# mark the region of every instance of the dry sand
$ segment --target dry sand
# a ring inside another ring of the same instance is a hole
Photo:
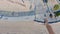
[[[6,21],[0,21],[0,33],[5,34],[9,34],[7,33],[11,34],[48,34],[47,30],[44,25],[41,24],[41,25],[32,21],[25,21],[21,22],[21,21],[16,22]],[[44,33],[44,32],[45,32],[46,33]]]
[[[9,11],[17,11],[15,12],[20,11],[30,11],[29,6],[30,8],[30,4],[31,5],[29,1],[25,1],[23,4],[22,1],[14,0],[9,1],[7,0],[0,0],[0,10]],[[32,5],[32,10],[34,7],[32,3]],[[21,6],[24,5],[26,6]],[[13,1],[13,2],[12,3],[12,1]]]
[[[3,34],[49,34],[47,29],[45,25],[40,23],[40,24],[36,22],[32,21],[14,21],[16,22],[12,21],[1,21],[0,19],[0,33]],[[59,26],[60,23],[56,24],[50,24],[55,34],[60,34],[60,24]]]

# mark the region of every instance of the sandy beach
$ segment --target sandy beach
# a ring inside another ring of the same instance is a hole
[[[43,24],[32,21],[14,21],[16,22],[12,21],[1,21],[0,19],[0,33],[3,34],[49,34],[47,29],[45,25]],[[60,34],[60,24],[59,26],[60,23],[55,23],[57,24],[50,24],[50,25],[52,28],[55,34]]]
[[[29,1],[25,1],[23,4],[22,1],[14,0],[8,1],[10,0],[0,0],[0,10],[7,11],[16,11],[14,12],[21,11],[27,11],[25,12],[30,11],[29,7],[31,6],[29,5],[32,5],[32,8],[30,9],[34,9],[34,5],[33,4],[29,4],[31,3]]]
[[[43,25],[41,25],[32,21],[21,21],[23,22],[19,21],[15,22],[7,21],[0,21],[0,33],[5,34],[10,33],[8,34],[48,34],[47,31],[46,27]],[[46,33],[44,33],[44,32],[45,32]]]
[[[0,34],[49,34],[49,29],[50,31],[51,32],[51,30],[55,33],[56,34],[60,34],[60,22],[58,23],[49,24],[49,26],[44,25],[43,23],[39,23],[32,20],[36,17],[30,17],[29,15],[29,18],[24,16],[24,18],[19,19],[19,17],[15,18],[14,17],[12,18],[13,17],[9,18],[4,18],[0,20]],[[26,7],[21,6],[19,1],[19,4],[18,1],[16,3],[15,1],[13,2],[12,3],[6,0],[0,0],[0,10],[9,11],[16,11],[14,12],[21,11],[26,11],[26,12],[30,10],[29,7],[30,7],[30,3],[29,2],[25,2],[24,6],[26,3]],[[25,19],[31,19],[27,21],[23,21]],[[34,7],[33,6],[35,5],[31,4],[33,5],[32,8],[33,10]],[[50,30],[49,28],[50,28],[52,29]],[[22,1],[21,3],[23,4]],[[40,10],[39,7],[38,9]],[[6,19],[8,20],[3,20]],[[22,21],[20,21],[21,19]],[[37,0],[37,2],[38,2],[38,1]],[[51,3],[50,2],[50,4],[51,4]],[[49,6],[50,6],[50,5],[49,4]],[[31,21],[30,22],[30,20],[31,20]]]

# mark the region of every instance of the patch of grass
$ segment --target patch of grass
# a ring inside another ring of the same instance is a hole
[[[58,12],[54,12],[54,13],[56,17],[59,16],[60,16],[60,12],[56,11]]]
[[[59,4],[55,4],[57,5],[54,5],[53,10],[57,10],[60,9],[60,7],[59,9],[60,5]]]

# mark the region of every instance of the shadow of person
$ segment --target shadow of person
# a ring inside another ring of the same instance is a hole
[[[44,24],[46,27],[49,33],[50,34],[55,34],[51,26],[51,25],[48,24],[48,22],[47,18],[43,20],[46,22]]]
[[[47,24],[46,27],[49,33],[50,34],[55,34],[51,26],[52,25]]]

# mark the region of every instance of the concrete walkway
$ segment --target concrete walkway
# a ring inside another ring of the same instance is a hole
[[[48,29],[47,30],[46,25],[32,21],[22,21],[24,22],[18,21],[15,22],[11,21],[13,22],[9,21],[1,21],[0,19],[0,34],[49,34]],[[52,27],[52,31],[53,30],[55,34],[60,34],[60,26],[59,25],[60,23],[56,24],[48,24]]]

